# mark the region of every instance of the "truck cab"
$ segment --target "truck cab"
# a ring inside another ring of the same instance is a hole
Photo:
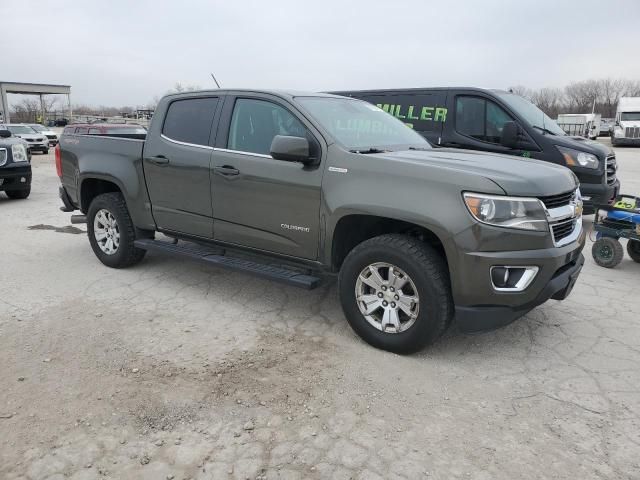
[[[631,145],[640,146],[640,97],[623,97],[619,99],[615,120],[615,123],[611,131],[611,137],[612,145],[616,146],[621,145]]]
[[[580,136],[570,136],[542,111],[523,97],[506,91],[475,88],[430,88],[424,89],[345,91],[331,93],[358,98],[374,104],[406,123],[422,135],[434,146],[474,150],[537,159],[565,166],[574,172],[579,180],[585,206],[585,213],[593,213],[594,205],[610,203],[620,189],[620,183],[617,177],[617,165],[614,152],[608,147]]]

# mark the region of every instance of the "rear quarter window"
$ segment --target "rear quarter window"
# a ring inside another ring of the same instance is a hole
[[[208,97],[204,98],[189,98],[174,101],[169,105],[163,126],[162,133],[164,136],[172,140],[198,145],[209,145],[209,139],[213,121],[218,101],[218,97]]]

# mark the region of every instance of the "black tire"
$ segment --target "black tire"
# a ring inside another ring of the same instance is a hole
[[[432,247],[411,237],[395,234],[389,234],[372,238],[358,245],[348,254],[341,267],[338,287],[341,304],[346,317],[353,330],[366,342],[377,348],[403,354],[415,352],[434,342],[442,335],[452,320],[454,311],[448,270],[443,259]],[[397,333],[386,333],[370,324],[360,310],[356,298],[356,282],[361,272],[368,266],[379,262],[389,263],[404,271],[414,283],[420,299],[420,307],[415,322],[404,331]]]
[[[125,268],[139,263],[145,255],[146,251],[135,247],[134,242],[136,238],[136,231],[121,193],[105,193],[94,198],[89,207],[87,214],[87,232],[91,246],[95,254],[103,264],[112,268]],[[97,214],[101,210],[106,210],[116,219],[120,237],[119,244],[114,254],[107,254],[101,249],[95,236],[94,227],[94,221]]]
[[[25,199],[29,197],[31,190],[31,186],[18,190],[13,190],[7,191],[5,192],[9,198],[14,199]]]
[[[635,262],[640,263],[640,241],[629,240],[627,244],[627,252],[630,258]]]
[[[619,264],[622,261],[624,254],[623,248],[621,244],[617,239],[609,237],[601,237],[592,245],[592,255],[596,263],[600,266],[607,268],[613,268]]]

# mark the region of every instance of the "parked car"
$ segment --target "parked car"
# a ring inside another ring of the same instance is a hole
[[[617,146],[623,145],[640,146],[640,97],[621,97],[618,102],[614,128],[611,131],[611,137],[612,145]]]
[[[376,347],[398,352],[416,351],[439,337],[455,316],[462,329],[477,330],[507,324],[550,298],[561,300],[568,296],[582,267],[585,235],[582,225],[582,205],[576,176],[566,167],[529,159],[454,149],[433,149],[424,138],[372,104],[334,95],[245,90],[216,90],[167,95],[160,101],[145,140],[62,133],[56,152],[56,167],[61,180],[60,197],[66,211],[80,210],[86,218],[89,242],[98,259],[108,267],[123,268],[140,262],[148,249],[257,275],[304,288],[315,288],[323,277],[337,275],[339,296],[348,322],[361,337]],[[162,232],[178,243],[154,239],[154,232]]]
[[[5,124],[5,126],[12,134],[14,136],[21,138],[27,142],[30,152],[38,151],[47,154],[49,151],[49,139],[44,135],[39,133],[29,126],[24,124]]]
[[[32,173],[28,146],[26,141],[12,135],[10,131],[6,129],[4,124],[0,124],[0,191],[4,191],[9,198],[14,199],[25,199],[30,195]]]
[[[493,153],[528,157],[566,166],[577,175],[585,204],[585,213],[594,213],[594,205],[610,203],[619,192],[620,183],[617,177],[617,164],[613,149],[599,143],[568,136],[555,122],[529,101],[515,94],[503,91],[472,88],[430,88],[426,89],[381,90],[333,92],[369,101],[402,120],[428,139],[435,146],[479,150]]]
[[[66,127],[62,133],[69,134],[108,135],[109,136],[125,136],[129,138],[135,138],[144,139],[146,135],[147,131],[144,127],[136,124],[123,124],[101,123],[90,123],[88,124],[73,124]]]
[[[53,146],[57,145],[58,141],[57,133],[40,124],[26,124],[39,133],[46,136],[49,141],[49,146]]]
[[[54,126],[59,127],[63,127],[69,124],[69,120],[65,118],[59,118],[61,119],[56,119],[54,122]]]
[[[592,113],[590,114],[559,114],[557,121],[558,125],[564,130],[567,135],[574,136],[580,136],[594,140],[599,136],[600,132],[601,115]]]
[[[615,119],[613,118],[602,118],[600,122],[600,127],[599,136],[610,136],[611,134],[611,129],[614,127],[615,123]]]

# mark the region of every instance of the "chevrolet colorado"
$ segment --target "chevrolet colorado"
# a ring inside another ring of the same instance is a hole
[[[535,160],[456,149],[433,149],[423,137],[379,108],[364,101],[326,94],[244,90],[216,90],[167,95],[160,101],[145,139],[63,134],[55,154],[64,211],[81,210],[76,221],[86,221],[90,245],[101,263],[118,269],[138,263],[148,251],[168,253],[258,275],[305,288],[314,288],[321,279],[337,274],[339,297],[348,322],[365,341],[379,348],[402,353],[416,351],[438,338],[454,318],[464,330],[480,330],[507,324],[550,298],[562,300],[570,293],[583,264],[582,204],[576,176],[567,168]]]

